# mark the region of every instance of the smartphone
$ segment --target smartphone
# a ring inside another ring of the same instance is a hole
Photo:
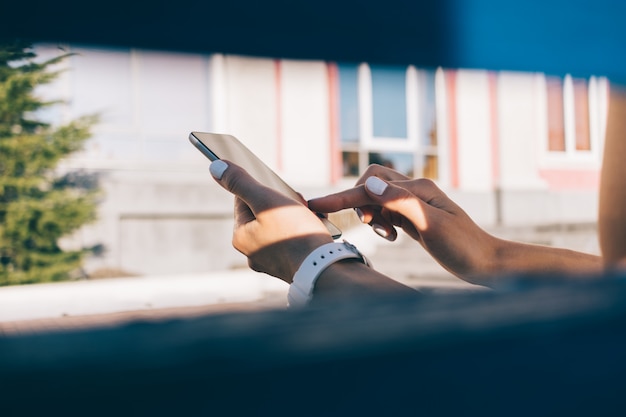
[[[238,139],[231,135],[201,132],[194,132],[189,133],[189,140],[195,147],[211,161],[224,158],[231,161],[243,168],[259,182],[284,194],[300,202],[302,197],[273,171],[242,143]],[[339,238],[342,233],[340,229],[330,221],[324,214],[316,213],[331,235],[335,239]]]

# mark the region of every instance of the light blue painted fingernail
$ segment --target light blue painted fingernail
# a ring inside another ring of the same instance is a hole
[[[366,180],[365,185],[368,190],[373,193],[377,195],[381,196],[389,185],[379,178],[374,176],[371,176]]]
[[[211,175],[217,180],[219,180],[222,178],[223,174],[228,167],[227,163],[221,160],[214,160],[210,165],[210,171]]]
[[[357,215],[359,219],[363,224],[364,221],[364,215],[360,208],[354,208],[355,212]]]

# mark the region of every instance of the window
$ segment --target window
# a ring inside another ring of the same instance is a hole
[[[438,155],[438,139],[435,84],[436,86],[436,73],[432,71],[423,71],[420,78],[419,89],[422,93],[420,96],[419,107],[419,115],[421,118],[420,129],[418,133],[420,137],[420,142],[418,148],[420,152],[418,164],[420,171],[417,175],[432,179],[438,179],[439,166]]]
[[[587,81],[583,79],[572,79],[573,88],[575,128],[574,132],[575,136],[575,147],[577,151],[587,151],[591,150],[589,120],[589,99],[588,94]]]
[[[554,155],[570,153],[583,153],[593,151],[599,139],[594,137],[600,135],[599,131],[594,133],[594,125],[599,124],[592,120],[595,113],[601,112],[603,94],[598,94],[601,89],[606,87],[605,81],[593,77],[589,80],[568,76],[563,78],[546,76],[546,85],[547,122],[548,134],[547,150]],[[591,94],[591,90],[596,90],[596,94]]]
[[[339,78],[340,102],[340,136],[342,142],[351,142],[356,143],[359,139],[359,116],[358,93],[358,67],[355,65],[338,65]]]
[[[565,151],[564,109],[563,102],[563,89],[562,80],[557,77],[546,77],[547,101],[548,125],[548,151],[561,152]]]
[[[402,67],[371,66],[372,106],[373,132],[373,137],[406,139],[407,138],[406,79],[406,68]]]
[[[355,65],[338,64],[340,137],[344,177],[358,177],[369,165],[374,163],[390,167],[410,177],[427,177],[436,179],[438,175],[437,137],[435,95],[435,72],[418,70],[412,67]]]

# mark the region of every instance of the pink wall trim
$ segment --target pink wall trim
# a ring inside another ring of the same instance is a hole
[[[456,71],[452,70],[448,70],[445,77],[446,85],[448,108],[449,149],[450,162],[450,172],[451,186],[458,189],[460,184],[459,175],[458,140],[457,116],[456,87]]]
[[[282,100],[281,61],[278,59],[274,60],[275,66],[275,83],[276,105],[276,153],[277,151],[276,160],[276,167],[280,172],[283,168],[283,154],[282,131]]]
[[[498,82],[497,73],[493,72],[489,72],[488,75],[490,118],[490,130],[491,154],[492,176],[492,187],[498,187],[500,183],[500,164],[499,141],[499,128],[498,124],[499,118],[498,112],[497,89]]]
[[[550,189],[557,190],[598,190],[600,181],[600,171],[597,169],[590,169],[586,170],[582,169],[568,169],[566,170],[548,169],[539,170],[540,177],[547,181]]]
[[[338,67],[334,62],[327,65],[328,74],[329,98],[329,136],[330,178],[331,184],[337,183],[341,177],[342,173],[342,167],[341,152],[339,144],[340,140],[339,95],[339,88]]]

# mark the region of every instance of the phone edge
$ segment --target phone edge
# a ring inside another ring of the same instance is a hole
[[[213,161],[220,159],[216,154],[215,154],[208,148],[197,138],[195,137],[194,132],[191,132],[188,138],[191,143],[203,154],[210,160]]]

